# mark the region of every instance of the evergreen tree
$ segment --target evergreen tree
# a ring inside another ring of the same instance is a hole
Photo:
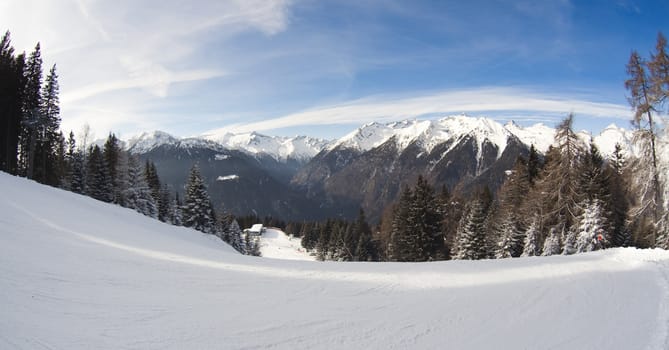
[[[488,252],[486,241],[486,226],[485,226],[489,201],[485,192],[481,192],[468,204],[468,208],[459,225],[456,237],[456,253],[454,257],[456,259],[475,260],[487,258]]]
[[[550,228],[550,230],[544,242],[541,255],[544,256],[559,255],[562,251],[562,246],[561,239],[564,234],[564,225],[561,230],[556,226]],[[567,244],[566,252],[569,252],[571,248],[569,248],[570,244]]]
[[[606,218],[602,213],[602,209],[601,202],[597,199],[587,201],[584,205],[585,209],[579,218],[577,227],[576,252],[587,252],[605,248],[605,246],[609,240],[606,228],[607,227]]]
[[[611,240],[612,246],[629,246],[632,242],[632,236],[626,222],[627,214],[630,205],[629,200],[629,196],[626,192],[627,185],[625,171],[625,158],[622,151],[622,146],[618,143],[616,143],[612,157],[610,160],[611,165],[610,170],[610,188],[612,207],[612,220],[613,230]]]
[[[42,62],[40,44],[38,43],[26,62],[24,73],[24,82],[22,96],[23,105],[22,110],[20,141],[19,164],[21,174],[31,179],[34,179],[34,172],[36,148],[38,139],[38,132],[40,120],[42,75]]]
[[[372,233],[370,228],[366,220],[365,213],[363,209],[361,208],[357,219],[355,223],[354,229],[357,233],[358,239],[357,245],[355,250],[356,252],[356,261],[373,261],[375,256],[375,248],[372,239]]]
[[[532,143],[529,153],[527,163],[527,179],[530,185],[534,185],[535,180],[538,178],[541,167],[541,165],[538,152]]]
[[[186,193],[183,210],[183,223],[185,227],[190,227],[205,233],[215,233],[215,217],[209,196],[197,165],[194,165],[191,169],[186,187]]]
[[[122,204],[120,177],[119,164],[121,156],[121,149],[118,138],[112,133],[110,133],[103,147],[103,158],[105,166],[109,175],[110,183],[113,189],[112,194],[112,202],[118,204]]]
[[[181,209],[183,204],[182,203],[180,199],[179,194],[178,192],[175,192],[175,196],[171,206],[171,212],[170,216],[172,221],[171,220],[172,225],[178,226],[182,226],[183,224],[182,210]],[[225,232],[227,231],[223,231],[221,232]]]
[[[495,232],[497,237],[494,255],[497,258],[517,257],[522,254],[524,241],[525,226],[522,218],[524,214],[520,211],[524,204],[525,198],[531,186],[530,177],[531,170],[524,158],[519,157],[504,183],[500,189],[497,200],[498,204],[491,218],[490,232]]]
[[[55,64],[47,76],[41,91],[39,110],[34,131],[35,145],[33,159],[34,176],[33,178],[39,182],[53,186],[57,186],[61,177],[58,156],[58,150],[61,145],[61,140],[62,136],[59,131],[60,125],[59,87]]]
[[[413,194],[409,188],[410,187],[405,187],[393,212],[392,226],[389,243],[387,249],[387,257],[389,261],[413,261],[414,256],[410,250],[410,228],[412,224],[410,221],[410,206],[413,199]]]
[[[525,257],[532,256],[537,256],[541,254],[541,250],[539,244],[540,229],[539,224],[540,218],[534,217],[531,221],[529,226],[525,234],[524,244],[523,249],[521,256]]]
[[[113,189],[111,185],[111,181],[107,172],[107,168],[105,165],[102,153],[99,147],[96,145],[91,148],[89,152],[86,176],[86,194],[95,199],[106,202],[111,202],[113,198],[112,193]]]
[[[147,160],[145,164],[145,176],[146,180],[158,209],[158,219],[166,223],[169,210],[169,193],[165,195],[166,188],[164,188],[161,184],[155,164],[151,161]]]
[[[410,227],[412,240],[414,261],[422,261],[444,259],[444,238],[440,224],[441,218],[434,193],[433,189],[422,176],[419,176],[415,188],[409,213],[412,226]]]
[[[246,238],[237,221],[233,219],[233,220],[228,227],[228,236],[230,240],[229,243],[233,248],[239,252],[244,255],[248,254]]]
[[[157,208],[146,181],[139,161],[136,156],[131,155],[128,157],[127,176],[127,185],[123,191],[122,195],[126,207],[134,209],[140,213],[153,218],[157,218]]]
[[[18,170],[17,166],[19,147],[19,137],[21,133],[21,129],[23,116],[24,94],[25,78],[23,74],[26,63],[24,54],[14,56],[14,49],[11,45],[10,33],[8,30],[0,40],[0,119],[1,123],[0,132],[0,170],[13,174],[17,174]]]

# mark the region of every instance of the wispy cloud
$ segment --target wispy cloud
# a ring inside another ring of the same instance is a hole
[[[586,95],[552,94],[533,92],[527,89],[499,87],[485,87],[483,88],[439,92],[418,96],[377,96],[345,102],[334,105],[319,107],[271,119],[255,122],[234,124],[222,129],[237,132],[262,131],[301,126],[348,124],[358,124],[374,121],[392,121],[415,117],[464,113],[476,113],[492,116],[513,115],[517,118],[535,119],[537,115],[563,117],[568,113],[573,112],[582,116],[628,120],[631,114],[629,107],[613,103],[597,102],[585,99]]]
[[[177,0],[148,0],[113,2],[89,0],[54,1],[50,0],[4,0],[0,6],[0,22],[12,32],[13,44],[17,49],[30,51],[37,41],[41,42],[45,66],[57,61],[61,82],[61,100],[64,124],[72,126],[88,119],[92,126],[100,129],[114,124],[113,120],[108,122],[101,119],[127,115],[128,110],[139,110],[152,99],[183,98],[177,94],[184,89],[171,89],[175,84],[188,82],[206,84],[207,80],[228,76],[232,69],[216,57],[227,39],[244,32],[255,32],[262,36],[276,35],[288,27],[290,0],[234,0],[193,2]],[[122,105],[108,103],[137,89],[144,93],[145,99],[126,99]],[[138,125],[142,124],[140,118],[150,118],[133,112]],[[207,45],[215,45],[213,51]]]

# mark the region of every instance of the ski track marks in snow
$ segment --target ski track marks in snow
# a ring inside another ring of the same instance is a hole
[[[0,348],[116,349],[213,348],[253,349],[262,348],[295,349],[336,348],[396,349],[417,348],[488,349],[497,348],[549,349],[667,349],[669,320],[669,251],[618,249],[574,256],[539,257],[493,261],[459,261],[424,263],[348,263],[291,261],[241,256],[215,237],[187,229],[166,225],[131,211],[0,173],[0,301]]]
[[[352,271],[324,271],[320,269],[294,269],[278,268],[266,265],[237,264],[191,257],[169,252],[160,251],[130,246],[68,229],[34,215],[27,210],[18,206],[13,205],[25,214],[51,228],[57,231],[70,234],[78,238],[107,247],[117,249],[151,259],[191,265],[202,267],[248,273],[274,277],[319,280],[378,284],[383,283],[404,289],[423,289],[460,288],[518,282],[541,279],[562,278],[574,275],[601,272],[629,271],[635,268],[634,264],[622,264],[618,266],[609,265],[604,267],[588,262],[574,262],[560,263],[559,268],[547,267],[540,262],[535,266],[528,266],[499,271],[484,271],[460,273],[451,272],[393,273],[367,273]],[[348,263],[344,265],[358,265],[361,263]],[[394,265],[404,265],[402,262]],[[378,288],[374,286],[371,290]],[[326,263],[330,265],[335,263]]]

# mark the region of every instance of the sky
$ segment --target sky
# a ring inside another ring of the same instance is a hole
[[[10,30],[14,49],[29,52],[40,42],[46,71],[55,63],[59,74],[62,130],[78,132],[88,123],[98,138],[113,131],[123,139],[145,131],[160,130],[182,137],[214,132],[256,132],[279,136],[307,135],[325,138],[338,138],[365,123],[415,119],[432,119],[463,113],[527,125],[539,122],[552,126],[571,112],[575,115],[575,129],[597,133],[611,123],[628,128],[631,115],[624,88],[625,66],[633,49],[648,58],[660,30],[669,36],[669,1],[602,0],[598,1],[554,0],[423,1],[415,0],[201,0],[3,0],[0,5],[0,30]]]

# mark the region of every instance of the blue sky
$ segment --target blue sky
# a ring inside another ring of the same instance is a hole
[[[624,95],[625,65],[633,48],[648,56],[659,30],[669,35],[669,1],[592,1],[560,0],[467,1],[281,0],[187,1],[4,0],[0,7],[0,22],[11,31],[15,48],[28,51],[40,40],[46,65],[57,63],[60,76],[63,129],[78,131],[87,122],[100,138],[111,130],[124,137],[155,128],[180,136],[192,136],[215,130],[236,132],[257,131],[272,135],[305,134],[327,138],[338,137],[366,122],[418,118],[434,118],[461,113],[529,124],[540,122],[552,125],[572,111],[576,117],[576,128],[598,132],[611,122],[627,127],[631,112]]]

